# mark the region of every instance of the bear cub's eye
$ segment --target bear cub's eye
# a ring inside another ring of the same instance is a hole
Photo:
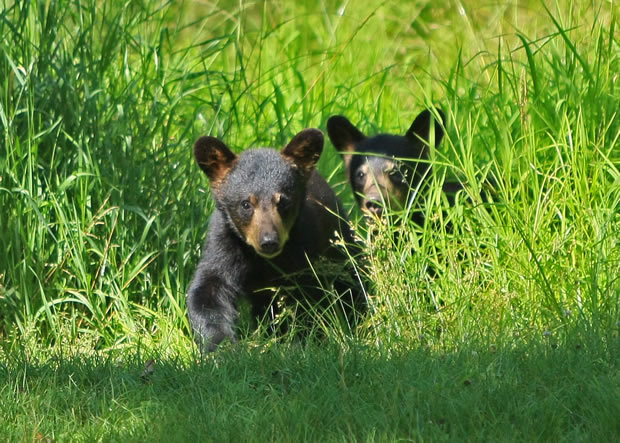
[[[285,195],[280,195],[277,204],[278,208],[280,211],[284,211],[290,208],[292,203],[291,199],[287,196]]]
[[[356,173],[356,178],[359,182],[363,181],[366,175],[366,173],[362,170],[358,170]]]
[[[397,168],[394,168],[388,172],[389,176],[392,181],[397,184],[403,184],[405,181],[405,177],[401,171]]]
[[[252,206],[249,200],[243,200],[242,202],[241,200],[240,206],[243,211],[250,211],[252,208]]]

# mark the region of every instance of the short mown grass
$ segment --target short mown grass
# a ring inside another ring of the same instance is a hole
[[[50,355],[45,362],[21,360],[0,369],[3,439],[8,440],[122,440],[189,441],[197,439],[221,441],[240,440],[392,440],[398,438],[444,440],[546,440],[587,441],[616,436],[620,429],[617,421],[619,385],[616,357],[620,349],[586,345],[553,347],[547,342],[515,348],[483,348],[437,352],[418,346],[403,352],[379,352],[366,346],[274,346],[260,350],[245,346],[228,350],[202,362],[178,358],[163,359],[150,366],[146,355],[124,354],[84,358],[81,354]],[[145,374],[145,365],[153,370]]]
[[[0,411],[1,440],[267,440],[615,440],[619,434],[620,398],[620,55],[616,6],[613,2],[495,3],[480,6],[475,2],[310,2],[108,2],[55,0],[46,2],[2,2],[0,13]],[[299,342],[295,335],[274,338],[241,322],[242,340],[209,356],[199,357],[192,340],[183,298],[198,259],[212,204],[207,181],[191,158],[193,140],[204,133],[219,136],[238,151],[251,146],[281,146],[306,126],[324,129],[328,116],[343,113],[366,133],[403,132],[423,107],[438,106],[448,115],[444,142],[432,152],[431,188],[422,205],[430,222],[420,227],[406,221],[368,226],[356,209],[336,150],[327,141],[319,167],[350,210],[352,222],[365,246],[365,257],[359,268],[368,284],[370,314],[351,336],[328,318],[319,324],[322,333]],[[446,178],[467,184],[454,206],[449,208],[439,189]],[[493,183],[493,191],[480,194],[484,183]]]

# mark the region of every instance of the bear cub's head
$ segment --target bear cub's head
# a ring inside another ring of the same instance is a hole
[[[442,122],[437,121],[428,109],[418,115],[404,136],[381,134],[368,138],[343,116],[331,116],[327,123],[327,131],[330,139],[335,147],[343,156],[349,181],[359,206],[365,214],[380,217],[385,208],[400,209],[405,208],[409,198],[410,191],[417,189],[430,172],[429,155],[429,143],[433,143],[430,134],[434,134],[434,145],[438,146],[444,134],[443,129],[444,114],[438,109],[437,114]]]
[[[235,155],[224,143],[215,137],[205,136],[198,139],[194,147],[194,153],[197,163],[209,178],[217,209],[221,211],[233,231],[260,256],[267,258],[274,258],[282,252],[305,198],[307,182],[321,154],[324,142],[322,133],[316,129],[306,129],[295,136],[286,147],[279,152],[270,148],[258,148],[246,150],[239,155]]]

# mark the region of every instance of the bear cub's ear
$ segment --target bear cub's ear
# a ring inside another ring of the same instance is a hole
[[[439,146],[444,134],[443,126],[445,121],[445,114],[439,109],[436,110],[440,120],[438,120],[427,108],[418,115],[404,136],[408,137],[411,140],[417,142],[421,139],[430,144],[430,133],[431,123],[434,122],[434,143],[435,147]]]
[[[298,133],[287,145],[281,152],[282,156],[289,161],[293,162],[297,168],[301,171],[303,175],[308,176],[318,161],[323,150],[324,140],[323,134],[319,129],[306,129]]]
[[[329,117],[327,124],[327,130],[329,138],[336,149],[342,153],[355,151],[355,145],[365,138],[364,134],[360,131],[345,117],[340,115]]]
[[[215,137],[207,136],[203,136],[196,141],[194,147],[194,154],[196,161],[201,169],[205,172],[209,179],[212,187],[216,187],[221,183],[236,161],[237,157],[224,143]]]
[[[343,159],[347,169],[352,158],[351,153],[355,152],[356,148],[356,144],[365,139],[364,134],[360,131],[345,117],[340,115],[329,117],[327,124],[327,130],[329,138],[336,149],[343,155]]]

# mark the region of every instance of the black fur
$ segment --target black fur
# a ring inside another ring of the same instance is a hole
[[[313,262],[321,258],[341,263],[346,261],[346,253],[333,243],[337,232],[348,244],[353,245],[353,236],[339,201],[328,184],[314,168],[323,149],[323,134],[314,128],[301,131],[281,152],[269,148],[249,149],[236,157],[218,138],[202,137],[196,142],[194,150],[197,162],[210,179],[216,207],[211,217],[202,256],[187,294],[188,313],[196,338],[202,350],[213,351],[223,339],[236,340],[235,326],[238,316],[237,301],[240,296],[248,296],[254,314],[261,318],[272,303],[273,293],[262,289],[289,284],[295,273],[309,269],[308,258]],[[307,287],[308,291],[292,294],[298,302],[318,304],[325,293]],[[364,309],[363,296],[355,289],[351,302],[360,311]],[[309,280],[303,278],[295,280],[296,284],[304,286]]]
[[[444,113],[437,109],[438,121],[429,110],[424,110],[417,117],[404,135],[381,134],[368,138],[343,116],[331,116],[327,123],[328,134],[334,146],[343,155],[349,181],[359,206],[368,215],[381,216],[386,206],[396,209],[403,209],[413,196],[424,196],[425,183],[431,171],[429,160],[429,147],[431,141],[431,129],[433,127],[434,145],[438,146],[444,135]],[[414,207],[411,212],[413,220],[420,224],[424,221],[424,214]],[[459,182],[446,183],[445,191],[453,192],[462,188]]]

